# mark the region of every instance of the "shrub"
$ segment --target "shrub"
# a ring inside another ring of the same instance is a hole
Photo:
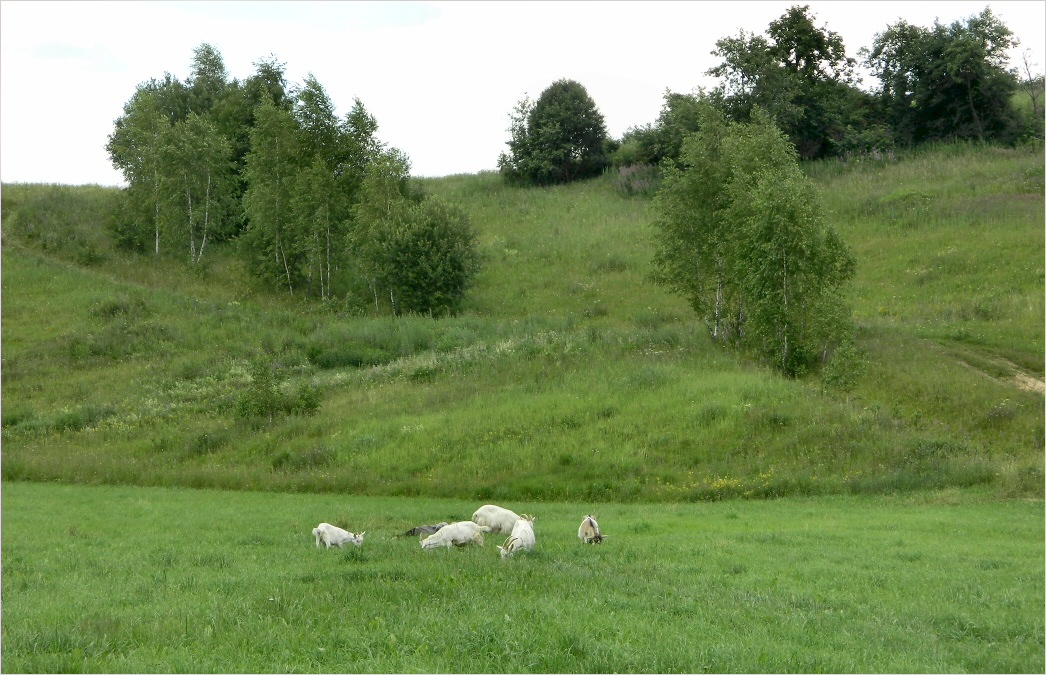
[[[322,467],[333,463],[337,456],[333,448],[320,446],[301,452],[296,452],[288,450],[283,450],[272,459],[272,467],[276,470],[299,470]]]
[[[299,385],[293,394],[286,394],[281,391],[277,377],[277,368],[270,358],[262,357],[254,360],[250,368],[250,383],[237,400],[235,411],[238,418],[250,420],[267,419],[271,421],[280,415],[312,415],[318,410],[321,399],[320,391],[308,383]]]
[[[358,243],[374,280],[376,298],[379,288],[390,297],[394,314],[428,314],[439,317],[457,312],[479,268],[479,257],[476,246],[476,236],[465,210],[437,198],[428,198],[418,205],[402,199],[391,203],[385,213],[377,215],[361,209],[365,221],[359,232]]]
[[[651,164],[634,164],[626,166],[622,166],[618,168],[616,177],[614,181],[614,188],[621,194],[627,197],[639,196],[646,197],[652,197],[657,191],[660,186],[660,173],[657,167]]]

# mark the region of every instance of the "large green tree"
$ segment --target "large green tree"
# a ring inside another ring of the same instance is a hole
[[[216,104],[224,98],[229,82],[227,70],[222,56],[218,50],[206,42],[194,49],[189,76],[187,83],[190,110],[203,117],[209,117]]]
[[[861,143],[854,139],[875,122],[867,115],[872,110],[868,96],[857,89],[854,73],[855,60],[847,56],[841,35],[824,27],[817,27],[809,6],[794,6],[769,25],[765,36],[741,31],[738,36],[719,39],[712,54],[722,59],[721,63],[709,70],[708,74],[721,78],[721,84],[711,93],[734,120],[747,121],[757,106],[769,113],[794,144],[801,158],[817,158],[839,154]]]
[[[684,141],[679,163],[666,167],[663,188],[656,199],[658,248],[654,260],[653,280],[684,296],[706,324],[712,338],[746,348],[786,374],[797,375],[812,367],[846,337],[850,321],[841,293],[854,271],[854,258],[824,219],[814,189],[799,168],[795,147],[763,110],[754,109],[750,123],[734,123],[707,101],[700,111],[700,130]]]
[[[280,108],[289,109],[292,103],[284,73],[285,65],[271,56],[254,63],[256,71],[243,81],[233,79],[220,89],[220,93],[210,109],[209,118],[231,145],[236,180],[235,187],[236,198],[241,199],[246,188],[245,171],[246,156],[250,149],[250,132],[255,123],[255,110],[265,100]],[[245,225],[241,218],[240,229]]]
[[[862,50],[866,64],[880,81],[879,95],[895,134],[902,143],[913,144],[945,139],[997,140],[1010,141],[1017,133],[1011,99],[1017,85],[1015,75],[1007,69],[1007,50],[1017,44],[1012,31],[987,8],[977,15],[946,25],[936,22],[932,28],[917,27],[901,20],[876,35],[871,48]]]
[[[299,150],[302,154],[302,166],[296,177],[292,209],[298,236],[303,245],[306,286],[306,292],[327,299],[332,295],[332,272],[337,266],[344,237],[343,230],[348,221],[351,192],[340,189],[339,180],[347,143],[333,103],[322,86],[310,73],[301,88],[297,90],[292,113],[298,128]]]
[[[527,185],[547,185],[568,182],[598,175],[609,165],[608,140],[604,119],[586,89],[575,80],[561,79],[549,86],[534,103],[526,96],[519,102],[511,115],[509,153],[502,153],[498,162],[500,172],[511,182]]]

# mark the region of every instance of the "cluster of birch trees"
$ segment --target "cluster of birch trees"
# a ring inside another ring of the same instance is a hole
[[[663,187],[655,198],[657,243],[652,279],[686,298],[699,317],[705,321],[711,338],[749,350],[783,373],[796,377],[817,367],[852,338],[852,320],[843,295],[855,271],[854,255],[827,222],[812,183],[801,171],[795,146],[764,111],[756,109],[749,123],[733,122],[719,109],[706,100],[696,107],[700,130],[684,139],[679,161],[666,167]]]
[[[140,84],[116,121],[106,147],[113,163],[128,181],[121,209],[111,229],[122,246],[151,254],[184,256],[190,264],[200,264],[209,242],[236,240],[236,248],[253,278],[292,295],[325,299],[366,290],[380,310],[444,313],[455,310],[478,267],[474,236],[467,215],[456,206],[425,197],[410,184],[409,161],[400,151],[385,146],[376,138],[377,122],[358,99],[342,119],[324,88],[310,73],[300,85],[289,86],[283,66],[272,57],[255,63],[256,72],[242,82],[228,77],[221,54],[205,43],[194,50],[189,79],[183,82],[169,75]],[[409,279],[397,268],[404,265],[415,270]]]

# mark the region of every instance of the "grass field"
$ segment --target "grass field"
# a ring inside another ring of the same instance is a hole
[[[508,508],[536,514],[537,548],[508,561],[500,561],[492,534],[484,547],[422,552],[416,540],[393,536],[417,524],[468,518],[480,501],[277,494],[132,487],[94,487],[7,482],[3,483],[3,671],[12,672],[1042,672],[1044,668],[1043,501],[995,501],[984,490],[946,490],[891,497],[829,497],[685,504],[504,503]],[[316,550],[310,529],[323,520],[368,533],[362,549]],[[608,538],[602,546],[584,546],[575,536],[582,515],[594,509]]]

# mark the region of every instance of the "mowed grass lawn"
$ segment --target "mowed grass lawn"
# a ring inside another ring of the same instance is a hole
[[[504,537],[488,535],[486,547],[422,552],[416,540],[393,536],[417,524],[468,518],[481,503],[448,500],[212,491],[5,482],[2,487],[2,667],[4,671],[202,672],[1044,672],[1044,502],[995,501],[986,492],[950,490],[875,497],[849,496],[679,504],[502,503],[507,508],[536,515],[537,548],[504,562],[494,546]],[[368,533],[362,549],[316,550],[309,530],[323,520]],[[575,536],[582,515],[595,512],[608,539],[600,546],[584,546]]]

